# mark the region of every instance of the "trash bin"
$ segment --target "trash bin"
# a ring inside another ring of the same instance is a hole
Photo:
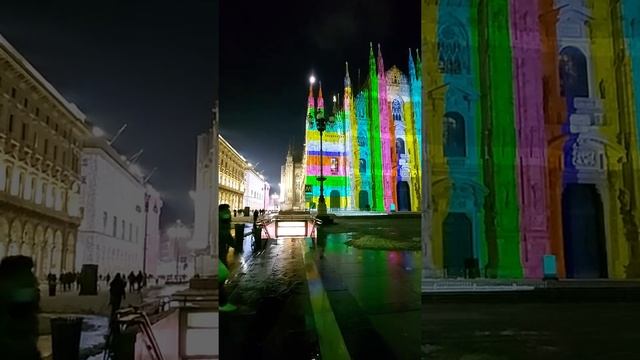
[[[79,359],[80,342],[83,318],[77,317],[67,317],[65,318],[59,317],[50,319],[52,339],[52,352],[53,360],[62,360]]]
[[[235,244],[234,248],[236,252],[242,252],[243,250],[244,233],[245,225],[243,224],[235,224],[234,228],[235,230]]]

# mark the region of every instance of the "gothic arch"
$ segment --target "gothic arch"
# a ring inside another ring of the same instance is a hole
[[[470,73],[470,62],[469,37],[464,25],[454,18],[449,18],[444,20],[438,30],[438,40],[437,44],[438,56],[438,65],[441,73],[453,75],[465,75]]]
[[[32,251],[34,238],[34,230],[33,226],[30,222],[26,222],[24,226],[21,246],[20,253],[22,255],[31,257],[33,255]]]
[[[20,221],[16,218],[12,223],[10,229],[10,237],[9,246],[7,252],[7,256],[18,255],[20,252],[20,245],[22,241],[22,225]]]
[[[583,97],[589,97],[589,78],[587,58],[583,51],[576,47],[572,46],[567,46],[560,50],[558,68],[560,80],[560,89],[561,95],[568,98]]]

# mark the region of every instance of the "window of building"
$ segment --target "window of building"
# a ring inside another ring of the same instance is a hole
[[[45,121],[45,122],[48,126],[50,123],[50,116],[46,116]]]
[[[121,234],[120,238],[123,240],[125,240],[125,230],[126,224],[125,220],[123,220],[121,221],[122,225],[121,230]]]
[[[456,75],[469,73],[469,43],[467,34],[463,27],[457,24],[450,23],[444,26],[439,30],[437,47],[439,59],[439,70],[443,73]]]
[[[21,139],[22,141],[26,141],[27,139],[28,128],[28,124],[26,123],[22,123],[21,135]]]
[[[43,151],[44,155],[47,155],[48,153],[49,144],[48,139],[44,139],[44,147]]]
[[[33,147],[36,148],[38,147],[38,135],[37,131],[33,133]]]
[[[13,133],[14,123],[14,115],[12,114],[10,114],[9,119],[9,126],[8,130],[9,134],[11,134]]]
[[[17,90],[14,88],[12,88],[11,91],[11,97],[14,98],[15,98],[17,94]]]
[[[113,223],[112,236],[115,238],[117,234],[117,218],[115,215],[113,218]]]
[[[35,110],[35,116],[38,117],[39,117],[40,113],[40,111],[39,107],[36,107]]]
[[[53,154],[54,162],[57,161],[58,157],[58,150],[57,145],[54,145],[53,148]]]
[[[133,227],[131,222],[129,225],[129,240],[130,242],[133,241]]]
[[[54,126],[54,130],[57,134],[59,130],[59,124],[57,123],[56,122]]]
[[[106,234],[108,219],[108,214],[105,210],[103,213],[103,230]]]
[[[23,102],[23,106],[26,108],[28,108],[28,98],[24,98]]]

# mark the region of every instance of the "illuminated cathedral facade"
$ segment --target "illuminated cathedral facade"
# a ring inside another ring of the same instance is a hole
[[[424,268],[429,276],[460,277],[475,260],[481,276],[511,278],[541,278],[550,271],[563,278],[640,278],[639,208],[640,204],[640,73],[640,2],[636,0],[454,0],[423,0],[423,72],[425,80],[423,94],[426,134],[425,205],[426,222],[423,231]]]
[[[369,60],[369,70],[366,84],[354,90],[347,63],[343,99],[333,98],[333,114],[323,133],[323,160],[320,164],[320,136],[315,119],[326,116],[321,84],[317,100],[314,96],[312,84],[309,90],[304,161],[306,178],[305,183],[306,207],[312,209],[317,207],[320,190],[318,178],[321,174],[325,177],[324,191],[327,207],[330,211],[349,210],[359,210],[379,212],[410,211],[420,211],[421,201],[421,145],[422,108],[421,99],[422,87],[420,55],[416,53],[416,62],[410,50],[408,60],[409,75],[405,75],[395,66],[386,71],[380,47],[376,58],[371,45]]]

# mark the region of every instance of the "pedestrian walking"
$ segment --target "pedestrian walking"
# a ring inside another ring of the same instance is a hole
[[[120,308],[122,301],[126,296],[126,283],[120,276],[120,274],[116,274],[113,280],[110,284],[110,300],[109,304],[111,305],[111,319],[115,318],[116,311]]]
[[[57,279],[56,275],[50,272],[47,277],[49,293],[49,296],[55,296],[56,294]]]
[[[131,271],[127,278],[129,283],[129,292],[133,292],[135,288],[135,282],[136,278],[134,273]]]
[[[76,289],[77,291],[80,290],[81,284],[81,278],[80,273],[76,273],[75,275],[76,283]]]
[[[259,210],[254,210],[253,215],[253,221],[254,227],[257,222],[259,216],[258,211]]]
[[[137,291],[140,292],[142,288],[142,285],[144,280],[144,276],[142,272],[143,271],[139,271],[135,278],[135,279],[137,286]]]
[[[111,278],[110,273],[107,273],[106,277],[105,278],[107,287],[108,285],[109,287],[110,283]]]

